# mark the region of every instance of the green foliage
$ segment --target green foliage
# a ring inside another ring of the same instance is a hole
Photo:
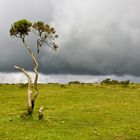
[[[122,84],[129,85],[130,83],[130,81],[128,80],[124,81],[119,82]]]
[[[26,20],[27,19],[24,19],[20,20],[16,22],[12,25],[11,26],[10,31],[10,35],[13,36],[18,37],[23,39],[26,35],[28,35],[31,30],[32,23]]]
[[[122,81],[112,80],[109,78],[104,79],[102,82],[101,80],[101,84],[110,85],[120,85],[124,87],[128,87],[126,86],[130,85],[130,81],[128,80]]]
[[[65,88],[68,87],[64,84],[60,84],[61,89],[62,88]]]
[[[54,40],[59,37],[58,36],[56,33],[55,29],[49,25],[41,21],[39,21],[32,23],[25,19],[21,19],[23,20],[16,21],[13,25],[11,25],[10,31],[10,35],[16,37],[21,38],[24,43],[25,41],[25,37],[29,35],[29,31],[30,32],[36,33],[34,34],[37,35],[38,38],[36,44],[37,42],[37,55],[40,51],[40,49],[43,45],[44,44],[48,44],[46,45],[54,49],[55,50],[57,50],[58,46],[54,41]]]
[[[39,53],[40,49],[45,42],[49,47],[51,47],[56,50],[57,50],[58,46],[59,45],[56,45],[54,41],[57,37],[58,39],[58,35],[55,34],[56,32],[54,28],[49,25],[44,23],[45,22],[40,21],[36,21],[38,22],[33,23],[32,28],[33,28],[35,33],[37,32],[37,33],[40,38],[38,38],[37,43],[37,53]]]
[[[120,84],[125,87],[127,87],[130,83],[130,81],[128,80],[124,81],[121,81]]]
[[[19,86],[21,88],[27,88],[28,87],[28,83],[24,84],[25,83],[20,83]]]
[[[120,82],[116,80],[112,80],[112,84],[115,85],[119,84]]]
[[[102,84],[111,84],[111,79],[109,78],[104,79],[101,83]]]
[[[74,84],[82,84],[78,81],[72,81],[68,83],[69,85]]]
[[[3,140],[140,140],[140,130],[139,132],[140,124],[140,95],[139,84],[137,84],[135,89],[127,88],[123,88],[118,85],[114,88],[108,85],[103,86],[102,88],[94,86],[89,86],[85,83],[84,86],[79,85],[75,86],[67,85],[67,88],[61,88],[60,85],[49,85],[45,84],[43,85],[39,85],[40,93],[39,100],[36,101],[36,106],[34,112],[34,118],[30,118],[26,119],[20,118],[20,114],[26,110],[26,106],[27,105],[23,106],[27,100],[25,96],[26,89],[22,89],[17,85],[4,85],[0,87],[0,139]],[[42,104],[46,108],[44,111],[44,120],[38,122],[38,116],[36,113]]]
[[[49,25],[44,23],[45,22],[39,21],[36,22],[32,24],[34,25],[32,27],[37,31],[38,31],[40,38],[42,34],[43,33],[47,33],[46,36],[48,36],[50,34],[55,34],[56,32],[54,28]]]

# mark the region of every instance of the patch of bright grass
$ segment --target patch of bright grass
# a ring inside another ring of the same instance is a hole
[[[107,86],[85,85],[63,85],[54,84],[50,85],[39,85],[40,90],[40,94],[36,102],[33,118],[24,119],[19,117],[26,109],[26,86],[12,85],[1,85],[0,88],[0,140],[140,140],[140,90],[139,85],[135,85],[135,87],[128,87],[124,88],[120,86]],[[45,119],[42,121],[38,120],[37,112],[40,106],[45,106],[44,115]]]

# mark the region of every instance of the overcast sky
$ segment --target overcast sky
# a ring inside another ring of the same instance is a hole
[[[20,19],[26,19],[32,22],[39,20],[46,22],[51,25],[55,28],[59,36],[58,43],[60,48],[56,53],[45,46],[42,49],[39,60],[40,66],[40,71],[43,75],[50,74],[58,74],[63,75],[67,74],[74,75],[92,75],[96,76],[105,75],[112,75],[121,76],[128,75],[140,77],[140,15],[139,17],[140,10],[140,0],[1,0],[0,3],[0,73],[7,72],[17,72],[13,67],[15,64],[21,66],[26,67],[24,68],[32,72],[32,61],[28,53],[24,48],[19,39],[9,37],[9,29],[11,24],[16,21]],[[0,76],[1,80],[2,78],[1,74]],[[30,43],[33,45],[33,42]]]

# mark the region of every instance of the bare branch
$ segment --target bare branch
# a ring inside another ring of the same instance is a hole
[[[32,81],[31,77],[28,73],[28,72],[24,70],[25,69],[18,66],[14,65],[16,66],[13,67],[19,70],[25,74],[25,75],[28,79],[28,108],[32,110]],[[31,110],[27,110],[29,111]],[[27,112],[29,113],[31,112]]]
[[[19,70],[25,74],[29,81],[29,84],[33,83],[32,82],[30,75],[26,72],[28,71],[23,70],[25,69],[18,66],[14,65],[16,66],[13,67]]]

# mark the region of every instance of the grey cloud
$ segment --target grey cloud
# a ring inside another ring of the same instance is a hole
[[[11,3],[7,0],[2,0],[3,6],[4,7],[0,7],[4,12],[0,13],[2,23],[1,26],[3,26],[1,34],[0,42],[0,71],[13,71],[13,65],[17,64],[25,66],[28,70],[32,71],[32,62],[29,55],[27,54],[19,40],[9,38],[8,31],[10,24],[17,20],[22,18],[26,18],[32,21],[38,20],[43,20],[48,22],[55,27],[59,35],[59,40],[60,48],[57,52],[53,52],[48,48],[44,46],[39,59],[40,65],[40,72],[47,74],[74,74],[107,75],[113,75],[111,74],[120,75],[129,75],[140,76],[140,54],[139,56],[140,48],[140,16],[139,18],[140,8],[139,10],[140,0],[120,0],[116,1],[108,0],[82,0],[70,0],[72,1],[63,0],[59,1],[55,0],[43,0],[29,1],[25,0],[21,2],[14,0]]]
[[[138,77],[127,75],[121,76],[109,75],[103,76],[99,75],[101,76],[85,75],[76,75],[66,74],[68,75],[61,74],[57,75],[59,74],[48,74],[50,75],[39,74],[39,83],[67,83],[71,81],[77,81],[87,83],[91,83],[100,82],[105,79],[107,78],[111,78],[111,79],[120,81],[125,80],[130,80],[132,82],[138,82],[140,81],[140,77]],[[12,73],[14,72],[2,73],[0,71],[0,82],[3,83],[27,83],[27,80],[25,76],[23,75],[25,74],[19,73]],[[29,72],[32,77],[34,76],[34,73],[33,72]]]

